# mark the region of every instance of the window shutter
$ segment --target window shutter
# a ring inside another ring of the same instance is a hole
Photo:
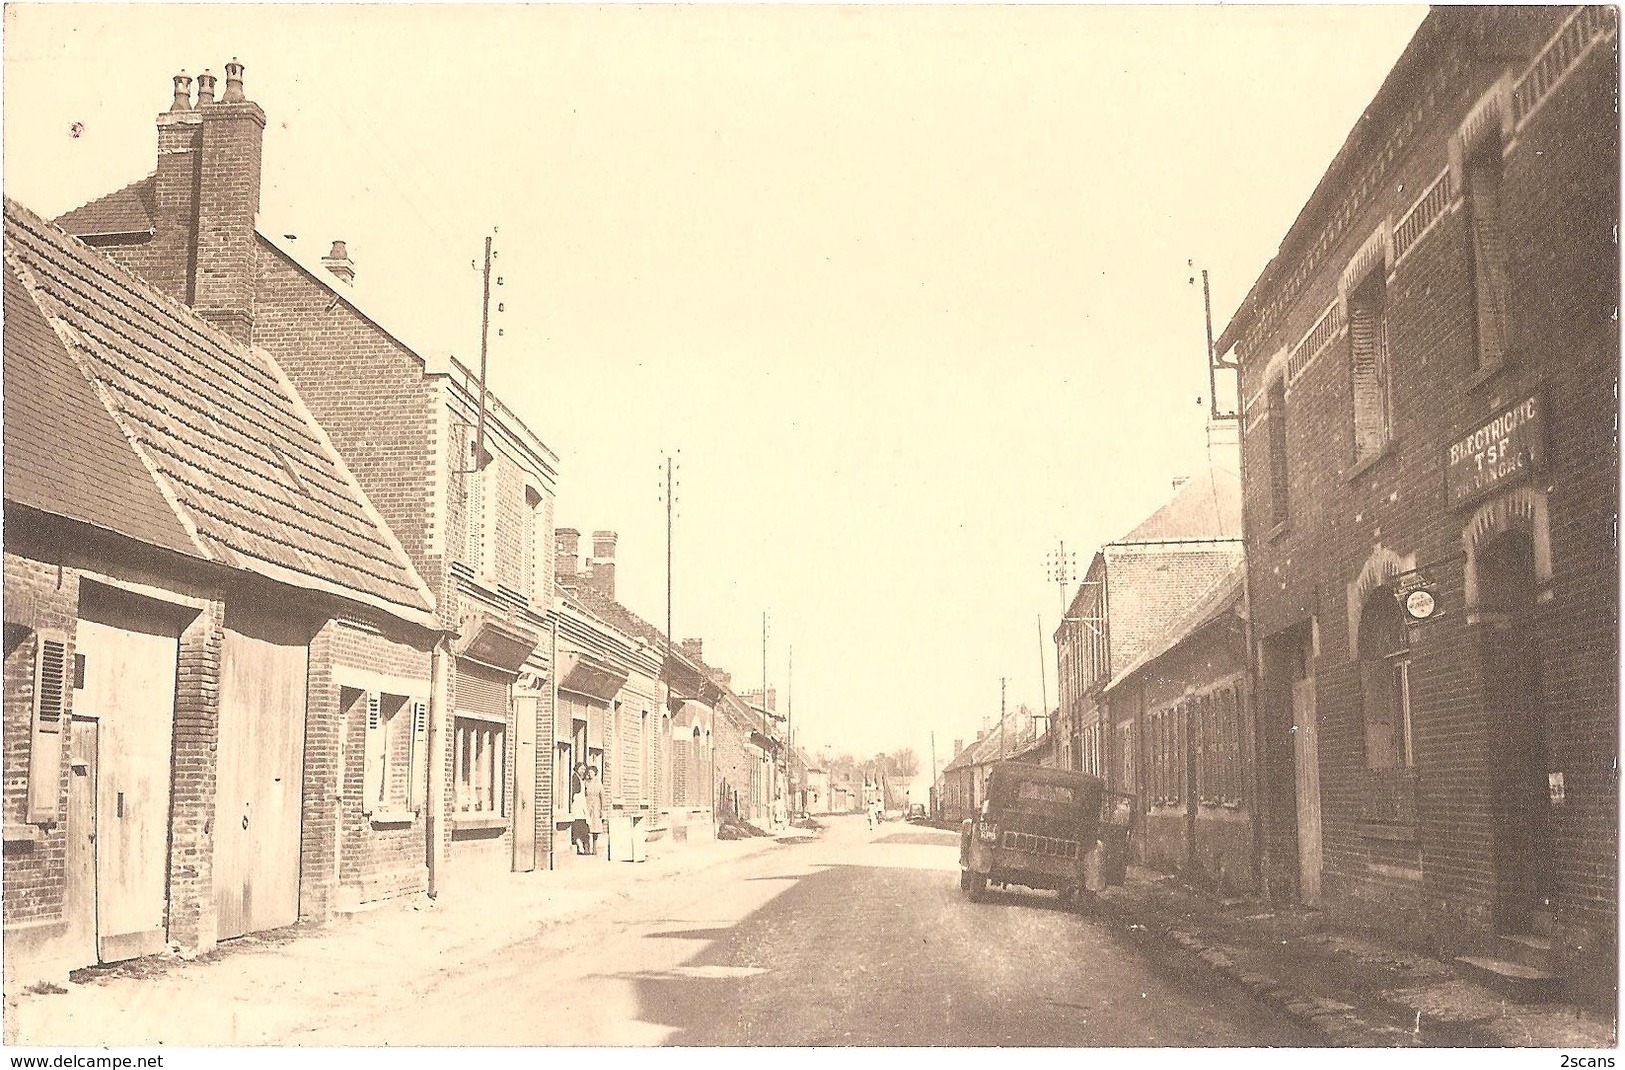
[[[428,705],[426,701],[415,699],[411,703],[412,717],[408,767],[409,807],[413,812],[420,812],[426,799],[427,791],[428,749],[427,733],[428,723]]]
[[[384,767],[383,756],[384,735],[381,708],[381,697],[378,693],[367,692],[363,780],[363,813],[369,815],[379,808],[382,796]]]
[[[37,636],[33,697],[32,743],[29,764],[28,803],[28,823],[53,824],[58,820],[61,794],[63,719],[67,709],[65,688],[67,684],[67,643],[64,633],[41,632]]]
[[[1360,294],[1350,300],[1349,324],[1353,394],[1354,439],[1356,460],[1364,460],[1381,452],[1388,440],[1386,332],[1384,322],[1384,304],[1380,281],[1372,280]]]
[[[1467,195],[1470,208],[1474,260],[1478,342],[1478,363],[1481,368],[1495,367],[1503,361],[1506,347],[1507,255],[1500,208],[1500,165],[1497,151],[1492,159],[1481,158],[1469,166],[1467,177]]]

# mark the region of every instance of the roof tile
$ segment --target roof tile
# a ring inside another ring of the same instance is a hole
[[[81,372],[104,390],[122,432],[137,445],[136,456],[156,471],[158,487],[175,503],[176,521],[194,528],[208,554],[226,564],[285,579],[288,573],[318,581],[320,586],[420,612],[432,609],[434,598],[270,356],[235,341],[116,264],[7,199],[5,203],[5,261],[32,305],[53,328]],[[19,345],[44,346],[36,330],[16,335]],[[13,369],[12,332],[7,330],[7,378]],[[8,418],[6,446],[9,455],[14,438]]]

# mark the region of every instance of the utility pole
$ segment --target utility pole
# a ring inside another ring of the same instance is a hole
[[[483,468],[484,444],[487,401],[487,366],[490,313],[491,270],[493,254],[493,237],[488,235],[484,242],[483,295],[479,374],[480,395],[477,428],[476,443],[473,466],[476,471]]]
[[[1006,705],[1005,690],[1006,680],[1002,676],[1000,680],[1001,688],[1000,725],[1000,744],[999,751],[1001,760],[1007,757],[1006,741],[1007,737],[1005,725],[1006,721]]]
[[[665,458],[665,487],[664,500],[666,508],[666,614],[665,645],[662,675],[665,709],[675,716],[675,712],[672,708],[672,691],[669,677],[673,638],[673,527],[675,511],[676,464],[674,454],[668,453]],[[711,771],[714,789],[714,755],[713,751]]]
[[[796,645],[790,642],[790,669],[785,681],[785,812],[792,816],[796,806]]]
[[[1043,644],[1044,635],[1042,628],[1041,614],[1037,614],[1037,620],[1040,660],[1041,697],[1042,701],[1041,715],[1046,721],[1046,728],[1049,714],[1047,698],[1047,674],[1045,663]]]
[[[1067,554],[1063,539],[1059,544],[1059,549],[1049,555],[1047,575],[1051,582],[1057,582],[1060,598],[1060,628],[1065,629],[1070,619],[1067,614],[1066,588],[1075,572],[1075,554]],[[1057,695],[1058,711],[1057,724],[1064,729],[1069,729],[1071,713],[1068,709],[1068,697],[1062,663],[1062,640],[1057,639],[1056,645],[1057,669]],[[1075,631],[1061,634],[1076,635]]]

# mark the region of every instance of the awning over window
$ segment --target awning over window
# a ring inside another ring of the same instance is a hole
[[[605,702],[612,700],[628,679],[628,673],[583,654],[571,654],[560,657],[560,689]]]
[[[454,652],[457,656],[511,673],[518,671],[539,644],[539,636],[522,629],[477,612],[463,619],[461,636],[454,645]]]

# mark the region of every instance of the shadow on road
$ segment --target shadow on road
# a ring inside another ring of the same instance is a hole
[[[1045,893],[994,892],[981,904],[966,901],[951,869],[838,863],[811,872],[731,927],[651,933],[651,937],[712,940],[675,967],[607,975],[629,987],[636,1018],[665,1032],[663,1044],[677,1046],[1303,1046],[1312,1041],[1288,1021],[1242,995],[1219,991],[1156,961],[1154,951],[1127,939],[1102,919],[1076,915]]]

